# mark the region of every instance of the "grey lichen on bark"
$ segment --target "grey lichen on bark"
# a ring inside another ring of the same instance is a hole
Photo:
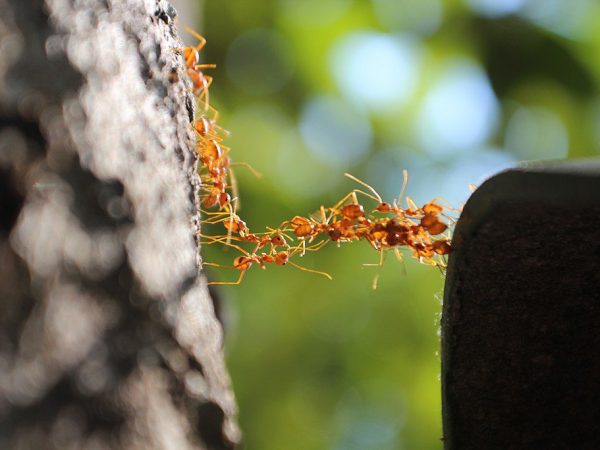
[[[163,0],[50,0],[42,1],[0,0],[0,448],[203,448],[210,449],[233,448],[240,440],[236,406],[222,352],[222,333],[199,266],[196,159],[190,123],[193,117],[193,102],[178,49],[182,46],[174,25],[175,10]]]

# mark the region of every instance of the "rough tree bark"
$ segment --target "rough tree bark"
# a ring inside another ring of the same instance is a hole
[[[193,112],[193,100],[186,85],[181,58],[173,49],[182,45],[174,29],[175,10],[162,0],[0,0],[0,448],[73,448],[218,449],[234,447],[240,440],[234,399],[223,359],[222,332],[201,274],[195,232],[197,228],[193,140],[189,125]]]

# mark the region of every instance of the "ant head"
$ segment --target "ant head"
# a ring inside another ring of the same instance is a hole
[[[281,235],[279,233],[271,238],[271,243],[276,246],[281,246],[286,244],[285,238]]]
[[[433,242],[433,251],[437,254],[441,255],[445,255],[450,253],[452,249],[450,244],[448,240],[447,239],[444,239]]]
[[[287,264],[289,257],[289,255],[287,251],[280,251],[282,252],[278,252],[275,256],[275,262],[276,264],[281,266]]]
[[[389,212],[392,210],[392,206],[389,203],[385,202],[381,202],[376,208],[377,211],[380,212]]]
[[[230,194],[226,192],[222,192],[219,194],[219,198],[218,201],[221,208],[224,208],[225,206],[230,204],[231,198]]]
[[[236,257],[233,263],[233,267],[239,270],[243,271],[247,270],[251,267],[252,263],[253,262],[251,258],[246,256],[240,256]]]

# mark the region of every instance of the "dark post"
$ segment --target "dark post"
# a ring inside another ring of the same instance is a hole
[[[442,366],[443,414],[445,449],[600,449],[600,247],[600,165],[596,160],[572,163],[533,165],[501,173],[487,181],[476,191],[466,205],[456,228],[454,239],[455,251],[450,258],[445,290],[442,325]]]

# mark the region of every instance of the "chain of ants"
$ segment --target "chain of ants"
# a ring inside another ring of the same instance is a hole
[[[201,112],[195,121],[194,128],[197,135],[196,146],[199,162],[197,170],[201,180],[201,204],[202,224],[223,224],[225,234],[214,236],[200,235],[202,244],[218,243],[238,250],[241,254],[234,259],[232,267],[240,272],[238,280],[229,282],[212,282],[208,284],[240,284],[247,270],[256,265],[264,269],[270,264],[281,266],[288,264],[301,270],[332,278],[328,273],[306,268],[291,260],[294,256],[302,256],[307,252],[319,250],[330,241],[339,244],[365,240],[381,255],[377,264],[364,264],[382,267],[386,252],[393,251],[398,259],[403,259],[398,248],[405,247],[422,263],[434,266],[444,270],[446,263],[445,258],[451,251],[449,223],[453,218],[446,213],[453,209],[434,199],[420,208],[407,196],[407,208],[401,208],[401,201],[408,176],[405,170],[402,191],[397,201],[385,203],[375,189],[350,174],[344,174],[367,190],[355,189],[330,208],[321,206],[317,213],[307,216],[296,216],[283,222],[276,228],[267,228],[263,233],[253,233],[237,213],[239,198],[229,155],[230,149],[222,144],[229,133],[217,125],[218,112],[210,106],[208,91],[213,78],[203,73],[205,69],[215,68],[214,64],[199,64],[199,53],[206,43],[205,39],[197,33],[188,29],[199,41],[196,46],[184,47],[182,51],[188,75]],[[374,207],[368,211],[359,200],[359,195],[374,202]],[[204,262],[205,265],[224,267],[217,264]],[[373,281],[373,289],[377,284],[378,274]],[[245,166],[259,176],[249,165],[237,163]]]

